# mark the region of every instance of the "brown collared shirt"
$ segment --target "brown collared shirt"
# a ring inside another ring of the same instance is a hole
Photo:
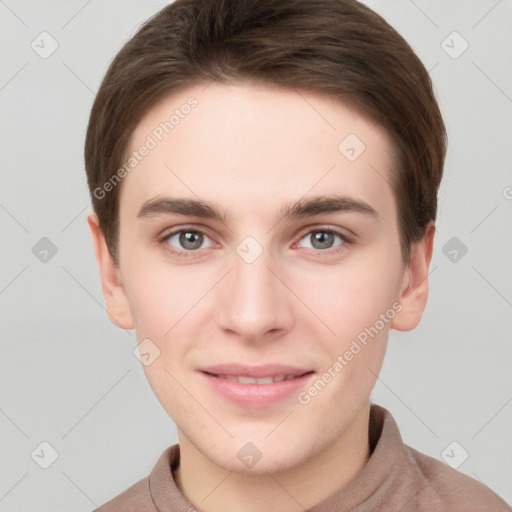
[[[367,463],[356,477],[322,502],[309,509],[309,512],[414,512],[511,512],[512,508],[496,494],[484,485],[434,458],[425,455],[404,444],[394,419],[387,410],[377,405],[372,405],[370,410],[369,433],[371,455]],[[149,475],[93,512],[201,512],[184,497],[175,483],[174,473],[180,462],[179,444],[175,444],[164,451]]]

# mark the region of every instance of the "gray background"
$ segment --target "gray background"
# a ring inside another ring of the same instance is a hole
[[[175,426],[154,397],[134,354],[135,335],[116,328],[107,319],[86,218],[90,208],[82,157],[85,130],[94,95],[111,59],[140,23],[164,5],[166,1],[77,0],[69,1],[0,0],[1,75],[0,82],[2,181],[0,200],[1,248],[0,302],[1,320],[1,395],[0,410],[1,444],[0,511],[89,511],[148,474],[162,450],[177,441]],[[450,456],[450,462],[460,464],[466,451],[470,455],[458,469],[480,480],[512,503],[512,371],[512,312],[511,262],[512,156],[512,1],[368,0],[410,43],[430,71],[448,127],[450,141],[444,182],[441,188],[437,238],[432,266],[430,300],[420,327],[411,333],[392,333],[386,361],[372,399],[389,409],[398,421],[405,442],[434,457]],[[42,237],[48,237],[58,250],[41,261],[31,250]],[[39,35],[46,30],[60,46],[45,60],[30,46],[33,40],[40,51],[51,49],[51,40]],[[38,446],[45,440],[58,452],[58,459],[46,470],[39,465],[51,462],[51,450]]]

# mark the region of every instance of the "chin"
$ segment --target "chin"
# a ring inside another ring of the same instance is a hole
[[[305,461],[307,454],[303,452],[298,453],[297,448],[300,447],[305,448],[303,443],[296,444],[290,443],[286,443],[287,451],[279,453],[278,446],[273,443],[268,443],[264,446],[256,441],[254,444],[249,441],[241,443],[237,441],[232,445],[226,447],[223,453],[211,453],[204,452],[212,462],[228,471],[248,475],[264,475],[268,473],[277,473],[289,470]],[[283,447],[283,441],[279,441],[279,445]]]
[[[274,474],[289,470],[296,465],[296,461],[285,459],[277,459],[274,457],[267,457],[265,461],[263,457],[251,467],[246,466],[238,460],[234,461],[231,459],[224,467],[228,470],[240,474],[256,476],[266,475],[269,473]]]

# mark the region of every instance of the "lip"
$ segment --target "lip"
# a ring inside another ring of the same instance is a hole
[[[315,373],[314,371],[301,368],[279,365],[269,365],[254,367],[249,367],[242,365],[230,365],[212,366],[198,371],[208,386],[225,399],[242,407],[260,409],[273,405],[288,398],[292,395],[296,396],[299,391],[307,387],[308,383]],[[295,378],[267,384],[243,384],[219,377],[215,375],[240,375],[258,378],[280,375],[301,375]]]
[[[269,364],[265,365],[249,366],[241,364],[234,364],[221,364],[200,368],[200,371],[217,375],[228,375],[237,376],[241,375],[256,378],[261,378],[269,376],[286,375],[286,376],[299,375],[312,371],[310,368],[306,368],[294,366],[277,364]]]

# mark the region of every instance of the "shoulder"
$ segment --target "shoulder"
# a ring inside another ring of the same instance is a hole
[[[146,477],[133,485],[117,496],[93,511],[94,512],[157,512],[157,510],[154,506],[149,487],[149,478]]]
[[[499,512],[511,512],[512,508],[499,496],[482,483],[454,469],[448,465],[432,457],[426,455],[404,444],[411,465],[421,478],[423,485],[415,496],[416,506],[420,503],[429,502],[438,504],[441,510],[453,512],[459,511],[484,512],[494,511]]]
[[[387,512],[396,509],[406,512],[487,512],[512,512],[512,508],[500,497],[485,485],[437,459],[422,453],[404,443],[397,425],[389,411],[373,403],[370,413],[370,443],[374,448],[368,464],[367,478],[369,473],[379,475],[377,481],[382,489],[384,506],[379,509]]]
[[[179,444],[176,444],[165,449],[158,459],[149,476],[139,481],[100,507],[92,512],[157,512],[165,506],[178,504],[182,508],[186,506],[185,510],[190,508],[185,500],[181,495],[174,482],[173,471],[179,464],[179,459],[180,455]]]

